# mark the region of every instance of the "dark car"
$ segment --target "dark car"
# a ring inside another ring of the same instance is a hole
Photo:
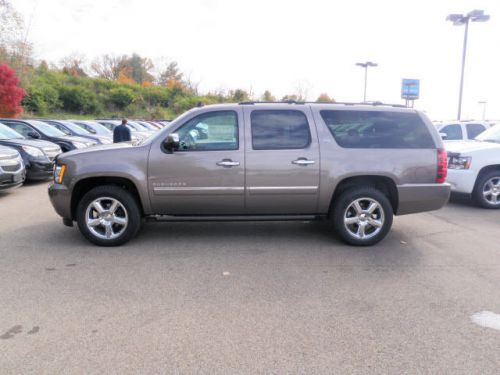
[[[84,138],[67,135],[50,125],[44,122],[36,120],[24,120],[4,119],[0,119],[0,122],[4,124],[29,139],[40,139],[55,143],[60,146],[63,152],[65,152],[77,149],[83,149],[97,144],[96,142]]]
[[[8,127],[0,123],[0,145],[12,147],[18,151],[21,156],[26,167],[26,178],[29,180],[43,180],[51,177],[53,171],[54,161],[56,156],[61,153],[61,148],[57,145],[47,141],[26,139],[20,134]]]
[[[112,139],[113,137],[113,132],[109,129],[98,122],[97,121],[89,120],[68,120],[75,124],[88,131],[89,133],[104,137],[105,137]]]
[[[100,144],[111,144],[112,142],[111,137],[94,134],[78,125],[73,122],[65,120],[40,120],[53,126],[59,130],[67,135],[76,136],[92,140]]]
[[[12,189],[18,187],[22,185],[25,179],[25,167],[21,157],[17,151],[9,147],[0,146],[0,191],[3,190]]]

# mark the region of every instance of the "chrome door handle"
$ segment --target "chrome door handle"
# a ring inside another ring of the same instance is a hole
[[[300,165],[301,166],[305,166],[310,165],[315,163],[316,162],[312,160],[308,160],[304,158],[299,158],[299,159],[292,161],[292,164]]]
[[[223,159],[223,160],[216,163],[216,165],[228,168],[235,166],[239,166],[240,164],[240,163],[236,161],[232,161],[231,159]]]

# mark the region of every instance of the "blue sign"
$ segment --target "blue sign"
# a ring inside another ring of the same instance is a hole
[[[403,79],[402,82],[402,88],[401,95],[403,99],[410,100],[414,100],[419,98],[420,81],[417,79]]]

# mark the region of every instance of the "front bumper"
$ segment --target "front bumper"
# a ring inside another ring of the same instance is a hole
[[[40,162],[30,161],[30,163],[27,167],[27,180],[45,180],[51,178],[53,174],[54,166],[54,162]]]
[[[451,186],[451,191],[454,193],[460,193],[471,194],[474,188],[477,176],[477,172],[473,170],[466,170],[448,169],[447,181]]]
[[[21,169],[21,170],[15,173],[5,173],[2,171],[0,171],[0,190],[4,190],[11,189],[21,186],[24,182],[26,177],[26,173],[24,168]]]
[[[443,184],[406,184],[397,186],[399,200],[396,215],[400,215],[437,210],[443,207],[448,202],[450,195],[450,186],[447,182]]]
[[[59,184],[51,183],[48,188],[48,192],[51,203],[58,215],[60,215],[63,219],[68,220],[72,220],[71,207],[71,196],[68,190],[67,186]]]

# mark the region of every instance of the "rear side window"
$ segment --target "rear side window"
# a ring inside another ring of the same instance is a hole
[[[480,134],[485,130],[485,126],[484,126],[480,124],[467,124],[466,127],[469,140],[470,139],[474,139],[476,136]]]
[[[439,130],[440,133],[444,133],[446,136],[445,140],[462,140],[463,138],[463,134],[462,129],[460,124],[451,124],[453,125],[448,125]]]
[[[375,111],[358,111],[324,110],[320,112],[323,119],[336,141],[341,147],[348,148],[381,148],[385,149],[392,148],[398,149],[407,148],[411,149],[426,148],[434,148],[435,146],[427,127],[418,114],[414,113],[410,113]]]
[[[295,110],[256,110],[251,113],[251,122],[252,144],[253,149],[258,150],[300,149],[308,147],[311,139],[307,118],[303,112]]]

